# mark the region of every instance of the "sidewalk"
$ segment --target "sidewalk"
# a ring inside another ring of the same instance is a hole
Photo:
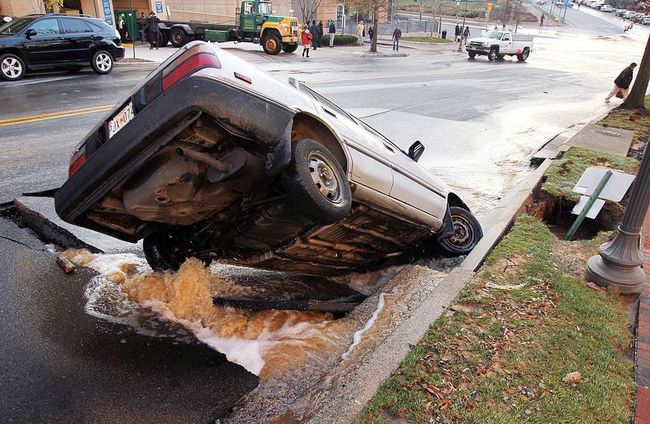
[[[650,237],[646,236],[650,233],[650,212],[647,212],[644,222],[642,232],[645,236],[643,240],[643,251],[645,259],[643,266],[647,278],[643,289],[639,297],[639,303],[635,352],[635,377],[637,385],[636,402],[634,424],[650,424],[650,284],[647,282],[650,281]]]

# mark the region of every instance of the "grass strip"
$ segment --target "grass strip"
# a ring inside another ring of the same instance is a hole
[[[415,42],[433,44],[449,44],[454,42],[453,40],[440,38],[425,37],[411,36],[406,36],[401,38],[402,41]]]
[[[632,375],[633,363],[625,354],[632,341],[627,312],[614,296],[584,283],[581,277],[586,259],[607,234],[590,241],[566,242],[557,240],[542,222],[523,214],[509,233],[490,254],[482,270],[464,290],[450,309],[433,324],[427,334],[410,352],[397,370],[383,385],[357,419],[358,423],[403,422],[522,423],[527,422],[552,423],[627,423],[631,418],[635,385]],[[580,372],[581,378],[575,385],[562,381],[570,372]]]

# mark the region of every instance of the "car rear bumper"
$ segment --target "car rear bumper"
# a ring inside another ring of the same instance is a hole
[[[82,167],[76,171],[55,194],[55,207],[58,215],[67,222],[92,228],[97,226],[83,218],[85,213],[149,159],[173,140],[176,135],[193,122],[202,114],[208,114],[218,121],[236,128],[268,150],[266,170],[269,175],[275,173],[290,161],[290,132],[294,111],[287,107],[256,95],[226,82],[203,75],[185,78],[138,113],[133,120],[94,152]],[[123,240],[136,241],[123,233],[110,233]],[[97,136],[95,131],[85,142]]]
[[[122,60],[125,56],[125,49],[124,47],[120,45],[121,46],[115,46],[111,52],[112,55],[115,61],[117,61]]]

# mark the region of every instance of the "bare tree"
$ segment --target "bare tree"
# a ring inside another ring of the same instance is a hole
[[[388,0],[350,0],[346,3],[358,11],[371,11],[373,18],[373,36],[370,49],[371,52],[377,52],[378,21],[381,12],[387,12],[389,5]]]
[[[628,96],[621,106],[621,108],[628,109],[645,109],[645,97],[650,77],[650,34],[649,36],[636,78],[631,90]]]
[[[299,12],[303,23],[307,24],[316,18],[317,11],[321,4],[322,0],[294,0],[294,8],[297,8]]]

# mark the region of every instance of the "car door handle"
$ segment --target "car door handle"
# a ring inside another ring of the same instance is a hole
[[[394,153],[394,149],[392,148],[393,147],[387,144],[384,144],[384,145],[390,152]]]

